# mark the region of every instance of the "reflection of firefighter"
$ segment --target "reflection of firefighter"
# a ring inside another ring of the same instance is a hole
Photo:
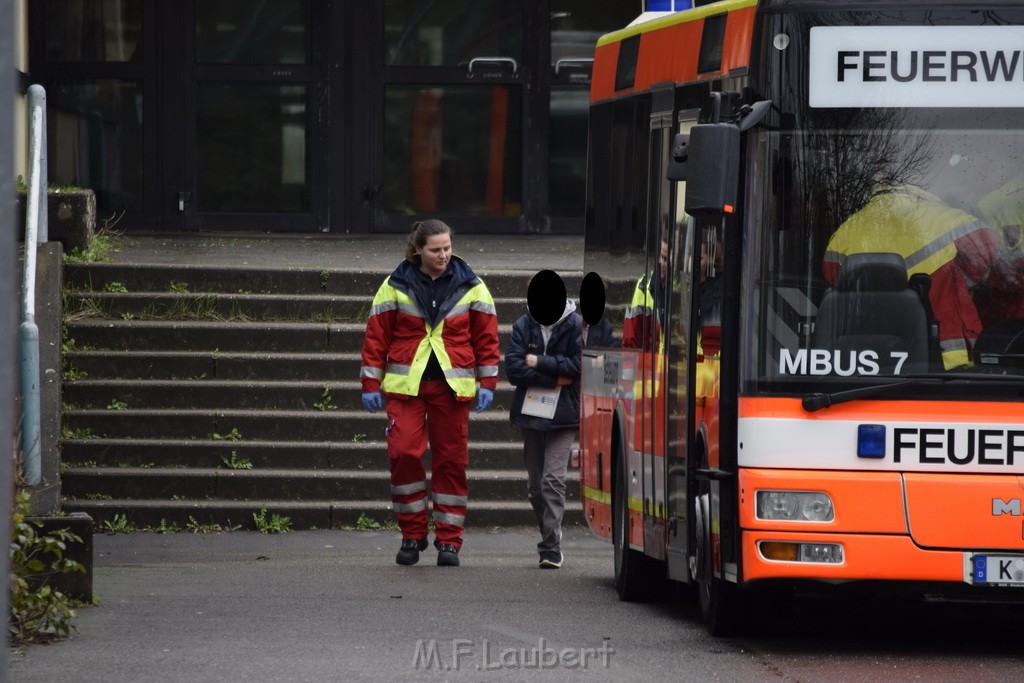
[[[709,232],[705,239],[701,241],[699,278],[698,285],[698,328],[698,362],[696,380],[696,395],[701,396],[718,397],[719,362],[721,327],[721,304],[722,288],[721,263],[722,259],[720,245],[714,232]]]
[[[669,246],[667,240],[663,239],[660,246],[657,280],[646,275],[639,279],[634,289],[632,299],[624,320],[622,344],[623,348],[635,348],[647,350],[655,349],[660,354],[664,354],[664,341],[662,337],[664,326],[662,318],[667,312],[666,299]]]
[[[998,242],[996,234],[972,215],[949,206],[933,195],[915,186],[878,187],[868,203],[840,226],[830,240],[822,267],[826,279],[834,285],[846,256],[857,253],[898,253],[905,259],[909,276],[918,272],[931,276],[930,298],[931,306],[939,326],[939,340],[944,366],[948,369],[970,364],[970,350],[982,327],[978,312],[970,293],[973,287],[988,276]]]
[[[986,323],[1003,318],[1024,318],[1024,236],[1021,231],[1024,220],[1024,173],[1020,173],[1006,184],[988,194],[978,202],[979,210],[991,227],[997,230],[1002,239],[989,278],[988,296],[979,305],[982,318]]]

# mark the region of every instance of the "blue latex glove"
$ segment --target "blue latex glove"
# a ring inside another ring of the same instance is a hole
[[[494,395],[492,390],[481,387],[477,389],[475,411],[479,413],[489,408],[493,401],[493,397]]]
[[[362,395],[362,405],[368,412],[373,413],[382,408],[383,408],[382,396],[380,392],[364,392]]]

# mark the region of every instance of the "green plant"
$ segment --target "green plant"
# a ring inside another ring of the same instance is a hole
[[[364,513],[361,513],[356,523],[356,529],[363,531],[370,530],[377,530],[382,528],[382,525],[378,522]]]
[[[330,272],[327,270],[321,270],[320,275],[320,279],[321,287],[323,290],[327,289],[330,277]]]
[[[76,616],[69,599],[46,582],[58,574],[86,571],[82,564],[64,557],[68,542],[81,542],[81,538],[66,529],[59,529],[42,534],[37,530],[40,524],[27,519],[30,497],[27,492],[18,491],[15,498],[15,509],[12,515],[13,531],[10,548],[9,598],[10,602],[9,635],[16,644],[52,641],[77,629],[70,621]]]
[[[121,282],[111,281],[106,284],[103,291],[110,293],[126,293],[129,291]]]
[[[398,528],[396,520],[391,519],[386,520],[383,522],[379,522],[364,513],[360,513],[354,528],[360,531],[387,530],[392,530]]]
[[[329,385],[324,385],[323,393],[322,393],[320,401],[313,403],[314,407],[321,411],[335,410],[339,407],[333,404]]]
[[[264,505],[259,512],[252,515],[256,529],[262,533],[283,533],[291,531],[291,522],[290,517],[280,515],[273,513],[268,521],[267,516],[267,510]]]
[[[80,371],[72,366],[67,366],[62,375],[63,379],[70,380],[84,379],[88,377],[88,373],[84,371]]]
[[[129,533],[135,530],[134,526],[132,525],[124,514],[115,514],[112,520],[107,520],[102,523],[101,529],[108,533]]]
[[[175,522],[167,523],[165,519],[161,518],[159,525],[148,525],[145,530],[163,534],[166,533],[176,533],[181,531],[181,527]]]
[[[365,441],[367,434],[359,433],[352,436],[351,442],[355,443],[359,443]]]
[[[123,320],[128,321],[134,320],[136,318],[135,317],[134,313],[130,312],[124,312],[121,316]]]
[[[193,516],[189,516],[189,520],[186,524],[186,530],[196,533],[208,533],[226,531],[236,531],[240,529],[242,525],[232,525],[224,526],[220,524],[212,522],[207,524],[200,524]]]
[[[187,283],[181,282],[172,281],[169,286],[169,291],[175,293],[183,294],[189,291]]]
[[[107,406],[107,410],[124,410],[128,408],[127,403],[116,399],[113,399]]]
[[[65,254],[63,259],[65,263],[74,262],[97,262],[109,260],[109,254],[114,245],[112,235],[116,234],[113,229],[117,219],[106,219],[103,226],[93,234],[90,238],[88,247],[83,251],[77,247],[73,248],[69,254]]]
[[[237,458],[237,451],[232,450],[230,454],[230,458],[223,456],[221,458],[224,465],[230,469],[243,469],[248,470],[253,468],[253,465],[250,459],[246,458]]]
[[[27,194],[28,190],[28,187],[24,178],[23,175],[19,174],[16,179],[16,192],[24,194]]]
[[[212,433],[210,436],[211,439],[216,440],[239,441],[243,438],[237,428],[233,428],[226,435],[222,435],[218,433]]]
[[[92,429],[87,427],[79,427],[71,430],[68,426],[64,425],[62,428],[62,437],[65,439],[81,439],[96,438],[92,431]]]

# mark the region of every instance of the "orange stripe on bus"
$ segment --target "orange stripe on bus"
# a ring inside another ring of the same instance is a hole
[[[981,402],[936,400],[932,401],[868,400],[855,401],[841,404],[813,412],[804,411],[800,398],[740,397],[737,415],[741,418],[777,418],[819,420],[855,420],[883,422],[916,420],[923,422],[956,423],[973,422],[985,423],[1016,422],[1024,420],[1024,402]]]

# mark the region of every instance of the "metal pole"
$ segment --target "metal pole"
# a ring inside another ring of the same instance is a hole
[[[41,144],[44,121],[44,113],[37,103],[30,111],[30,150],[29,186],[26,198],[26,214],[24,242],[24,274],[22,292],[22,322],[19,328],[22,407],[21,445],[25,483],[29,486],[38,486],[41,482],[41,441],[39,335],[34,317],[37,243],[39,216],[41,172]],[[31,86],[30,90],[34,88],[43,89],[39,86]]]
[[[7,521],[5,527],[9,540],[11,524],[12,459],[8,450],[14,447],[14,399],[18,387],[15,372],[15,337],[13,330],[17,319],[15,305],[17,289],[17,241],[14,224],[14,170],[13,126],[15,82],[14,0],[0,0],[0,443],[7,454],[8,462],[0,467],[0,512]],[[5,635],[0,651],[0,681],[6,681],[8,669],[8,640]],[[6,625],[9,619],[8,590],[0,590],[0,610]],[[7,577],[9,572],[9,552],[0,552],[0,576]]]
[[[44,87],[38,85],[31,85],[28,90],[28,109],[31,122],[32,113],[38,109],[42,112],[42,119],[39,132],[39,148],[40,162],[38,171],[40,180],[37,194],[38,206],[37,244],[44,244],[48,242],[48,173],[47,152],[46,95]]]

